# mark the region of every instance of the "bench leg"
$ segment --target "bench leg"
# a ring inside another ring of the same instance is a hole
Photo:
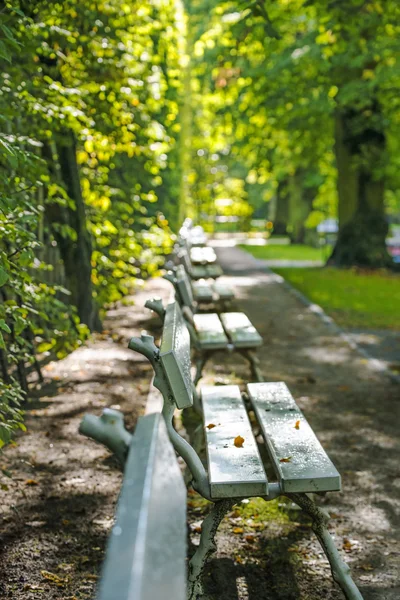
[[[319,541],[330,564],[332,575],[335,582],[339,585],[347,600],[364,600],[356,585],[350,575],[350,568],[342,559],[327,528],[327,524],[329,517],[326,512],[321,509],[304,493],[295,493],[286,495],[297,504],[311,517],[313,530]]]
[[[232,508],[237,501],[230,499],[215,502],[209,513],[202,523],[202,529],[199,547],[189,562],[188,573],[188,600],[199,600],[205,598],[203,583],[203,575],[206,563],[211,554],[216,550],[215,537],[218,527],[226,513]]]
[[[200,380],[202,376],[202,372],[209,358],[209,353],[205,352],[202,352],[196,357],[195,362],[196,368],[196,372],[194,380],[194,385],[197,385],[198,381]]]
[[[257,382],[263,382],[264,378],[259,367],[260,363],[259,359],[252,351],[248,350],[240,350],[241,353],[244,357],[250,364],[252,378]]]

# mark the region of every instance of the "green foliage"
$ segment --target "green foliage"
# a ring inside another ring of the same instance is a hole
[[[311,200],[300,216],[311,227],[315,227],[321,220],[338,214],[337,167],[334,150],[335,138],[335,116],[344,114],[352,116],[346,135],[352,140],[355,155],[353,169],[364,169],[374,181],[385,180],[385,203],[392,214],[399,213],[399,91],[400,9],[397,1],[355,0],[326,3],[320,0],[282,0],[248,3],[226,0],[211,4],[206,0],[196,0],[186,4],[191,14],[194,123],[192,172],[190,176],[193,197],[209,207],[216,196],[215,187],[232,175],[240,176],[246,183],[246,199],[257,211],[261,205],[271,201],[270,219],[275,217],[278,184],[293,189],[290,182],[297,177],[297,194],[290,206]],[[288,224],[296,230],[296,217],[289,206]],[[374,143],[378,137],[384,138],[383,149],[377,151],[379,144]]]
[[[38,360],[50,353],[61,358],[88,337],[88,326],[100,327],[100,319],[105,307],[131,291],[138,280],[156,274],[172,244],[170,224],[175,226],[180,182],[178,159],[179,122],[178,115],[181,99],[182,17],[173,0],[123,3],[113,0],[69,0],[65,2],[9,0],[0,14],[0,116],[0,269],[0,364],[4,399],[0,413],[4,424],[0,430],[0,440],[4,443],[21,420],[20,405],[28,392],[27,373],[34,368],[39,372]]]

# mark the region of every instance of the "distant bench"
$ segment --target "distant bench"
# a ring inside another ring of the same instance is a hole
[[[259,361],[254,351],[262,345],[262,337],[245,314],[241,312],[205,313],[192,314],[195,307],[189,281],[183,271],[182,279],[166,276],[174,285],[178,299],[182,305],[185,318],[195,352],[196,372],[194,380],[195,385],[200,380],[204,367],[216,352],[224,351],[240,353],[250,365],[252,377],[257,381],[262,381],[263,377],[259,367]],[[166,313],[160,299],[153,299],[146,302],[145,306],[157,312],[163,320]]]
[[[115,524],[110,535],[98,593],[96,600],[186,600],[186,560],[187,544],[186,507],[186,490],[174,451],[170,442],[162,414],[152,414],[139,419],[133,436],[124,429],[122,413],[114,410],[106,409],[101,417],[86,415],[81,423],[80,432],[104,444],[111,449],[125,466],[123,483],[118,502]]]
[[[214,304],[217,311],[225,305],[231,302],[234,298],[234,293],[231,287],[224,283],[219,281],[210,283],[204,279],[196,281],[191,281],[182,264],[171,270],[165,277],[168,280],[174,285],[178,297],[183,304],[189,306],[193,309],[195,303],[200,307],[205,304]]]

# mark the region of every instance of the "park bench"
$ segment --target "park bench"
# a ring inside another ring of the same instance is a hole
[[[192,308],[195,302],[199,307],[203,304],[214,304],[216,308],[222,307],[233,300],[234,296],[233,290],[223,282],[217,281],[210,283],[206,280],[190,281],[183,265],[179,265],[163,277],[168,280],[174,285],[175,291],[178,296],[181,305],[187,305]]]
[[[223,273],[222,269],[219,264],[212,264],[194,265],[191,260],[188,252],[187,248],[180,248],[176,253],[176,258],[178,262],[183,265],[191,279],[195,280],[206,279],[215,279],[221,276]]]
[[[97,600],[186,600],[186,541],[187,537],[186,518],[186,490],[180,469],[161,414],[153,414],[139,418],[133,437],[123,428],[123,414],[114,410],[106,409],[101,417],[86,415],[81,423],[80,432],[104,444],[113,451],[125,466],[123,482],[117,506],[115,524],[110,535],[98,593]]]
[[[187,279],[184,287],[186,295],[180,295],[183,287],[178,292],[178,301],[182,304],[183,312],[190,335],[195,355],[196,372],[194,380],[195,386],[201,378],[204,367],[216,352],[227,351],[231,353],[235,352],[241,354],[250,366],[252,377],[257,381],[264,381],[259,366],[259,361],[254,352],[263,342],[262,338],[246,315],[241,312],[203,313],[193,314],[193,301],[190,295],[190,285]],[[157,313],[163,322],[165,316],[165,310],[160,299],[147,300],[145,306]],[[168,280],[173,281],[173,276]]]
[[[217,259],[215,252],[213,248],[209,246],[199,247],[200,246],[190,247],[189,253],[191,262],[193,266],[200,265],[211,265],[216,263]]]
[[[205,498],[214,503],[202,526],[200,545],[189,563],[189,599],[201,599],[204,593],[202,579],[206,561],[215,549],[214,536],[223,517],[241,498],[260,497],[267,501],[286,495],[311,517],[314,531],[329,561],[334,579],[340,586],[347,600],[362,600],[362,596],[351,577],[349,568],[342,560],[327,527],[328,515],[306,494],[341,490],[340,476],[284,383],[249,383],[245,395],[237,385],[217,386],[203,386],[197,396],[191,379],[190,336],[178,303],[172,302],[165,309],[164,325],[160,349],[155,345],[153,338],[147,335],[130,339],[129,348],[145,356],[154,367],[154,385],[163,395],[163,414],[171,441],[178,455],[183,458],[191,474],[193,488]],[[207,470],[194,448],[172,427],[175,408],[186,409],[193,405],[194,400],[196,410],[202,413],[207,453]],[[255,413],[277,481],[269,481],[249,419],[248,407]]]

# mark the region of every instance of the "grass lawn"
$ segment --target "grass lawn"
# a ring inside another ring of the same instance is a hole
[[[251,254],[257,259],[278,260],[310,260],[319,261],[324,260],[323,251],[319,248],[315,248],[311,246],[296,244],[288,245],[268,243],[266,246],[246,245],[240,245],[240,248]]]
[[[274,268],[274,271],[282,276],[312,301],[321,306],[340,325],[347,328],[354,327],[377,329],[389,329],[400,330],[400,275],[396,275],[385,272],[358,272],[354,270],[342,270],[331,268]]]

